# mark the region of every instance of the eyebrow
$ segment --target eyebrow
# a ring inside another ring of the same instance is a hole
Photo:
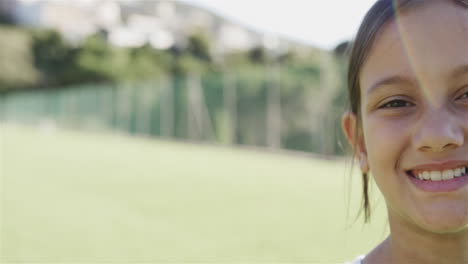
[[[374,92],[379,88],[386,85],[403,84],[414,84],[414,82],[413,80],[406,77],[401,76],[397,75],[392,76],[386,77],[380,80],[375,83],[367,90],[366,94],[370,94]],[[468,69],[468,65],[466,65],[467,67],[467,71]]]
[[[386,77],[378,81],[369,88],[366,93],[368,95],[374,92],[379,88],[383,86],[389,85],[402,84],[410,84],[408,85],[414,84],[414,80],[403,76],[396,75],[392,76]],[[464,64],[462,65],[457,67],[453,70],[451,75],[449,76],[453,79],[457,79],[466,74],[468,74],[468,64]]]
[[[460,77],[466,74],[468,74],[468,64],[464,64],[456,68],[453,72],[451,77],[455,79]]]

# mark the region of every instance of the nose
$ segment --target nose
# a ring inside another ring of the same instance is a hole
[[[464,144],[464,136],[463,127],[459,120],[453,114],[440,110],[436,110],[426,114],[424,118],[419,121],[418,127],[413,139],[416,146],[419,151],[428,152],[441,152],[452,149],[456,149]]]

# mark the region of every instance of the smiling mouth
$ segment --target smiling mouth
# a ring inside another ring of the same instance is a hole
[[[435,182],[446,181],[466,176],[468,175],[468,166],[463,166],[453,169],[448,169],[440,171],[436,170],[421,170],[415,171],[411,170],[406,172],[408,176],[424,181],[431,181]]]

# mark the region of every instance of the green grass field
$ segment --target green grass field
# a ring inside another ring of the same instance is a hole
[[[39,133],[37,129],[6,126],[1,126],[1,263],[214,263],[342,263],[368,251],[388,234],[385,218],[383,201],[374,190],[377,209],[370,224],[364,226],[361,219],[352,224],[359,207],[360,195],[360,181],[356,174],[351,181],[350,162],[322,160],[305,156],[260,152],[249,150],[169,142],[105,134],[62,132],[52,135]]]

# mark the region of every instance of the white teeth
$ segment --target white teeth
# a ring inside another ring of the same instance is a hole
[[[420,180],[424,180],[423,173],[419,173],[417,176]]]
[[[423,172],[423,179],[428,180],[430,180],[431,179],[430,174],[428,171],[424,171],[426,172]]]
[[[454,175],[454,171],[452,170],[444,170],[442,173],[442,179],[444,180],[448,180],[453,179]]]
[[[452,169],[441,171],[426,171],[420,172],[415,176],[421,180],[441,181],[446,180],[450,180],[456,177],[460,177],[465,175],[468,173],[468,169],[467,167],[464,167],[460,168]]]
[[[430,177],[432,181],[441,181],[442,179],[442,173],[439,171],[431,171],[430,173]]]

